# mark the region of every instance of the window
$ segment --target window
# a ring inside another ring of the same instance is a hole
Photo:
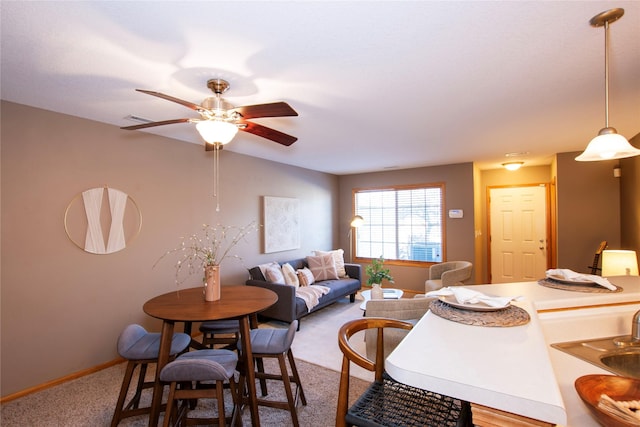
[[[364,217],[364,224],[356,229],[354,242],[356,258],[376,258],[381,256],[390,261],[425,262],[439,262],[443,261],[444,245],[444,184],[421,184],[423,185],[362,189],[354,190],[353,199],[355,214]]]

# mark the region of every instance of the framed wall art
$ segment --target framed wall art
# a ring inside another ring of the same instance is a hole
[[[263,196],[264,218],[264,253],[270,253],[296,249],[300,248],[300,212],[299,199],[293,198]]]

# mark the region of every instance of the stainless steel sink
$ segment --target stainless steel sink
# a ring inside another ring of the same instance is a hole
[[[640,379],[640,342],[634,342],[630,340],[628,336],[615,336],[611,337],[551,344],[552,347],[560,350],[587,362],[618,375]]]

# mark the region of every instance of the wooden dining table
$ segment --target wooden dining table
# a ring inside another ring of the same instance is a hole
[[[199,287],[174,291],[152,298],[144,304],[143,309],[145,314],[163,320],[159,353],[154,386],[151,411],[149,419],[149,426],[157,426],[162,406],[163,385],[160,379],[160,371],[169,361],[171,342],[176,322],[184,322],[185,332],[190,333],[192,322],[200,322],[225,319],[239,319],[240,337],[242,348],[241,356],[246,373],[252,422],[253,426],[260,426],[250,335],[251,326],[257,327],[257,313],[264,310],[277,302],[277,294],[267,289],[239,285],[237,286],[222,286],[220,300],[211,302],[204,301],[203,287]]]

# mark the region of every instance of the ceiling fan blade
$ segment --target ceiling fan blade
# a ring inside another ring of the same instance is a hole
[[[251,133],[256,135],[273,141],[286,146],[290,146],[297,141],[297,137],[292,136],[256,123],[243,121],[239,121],[240,124],[246,125],[246,127],[240,127],[240,130]]]
[[[236,111],[241,114],[243,119],[259,118],[266,117],[298,116],[297,112],[285,102],[276,102],[274,103],[253,105],[237,107],[232,110]]]
[[[154,96],[177,103],[194,110],[198,111],[203,110],[202,106],[194,103],[177,98],[158,92],[140,89],[135,90],[149,95]]]
[[[175,119],[155,122],[141,123],[143,124],[129,126],[125,127],[121,127],[121,129],[128,130],[135,130],[152,127],[166,125],[170,124],[185,123],[191,122],[192,119],[186,118],[179,119]]]

